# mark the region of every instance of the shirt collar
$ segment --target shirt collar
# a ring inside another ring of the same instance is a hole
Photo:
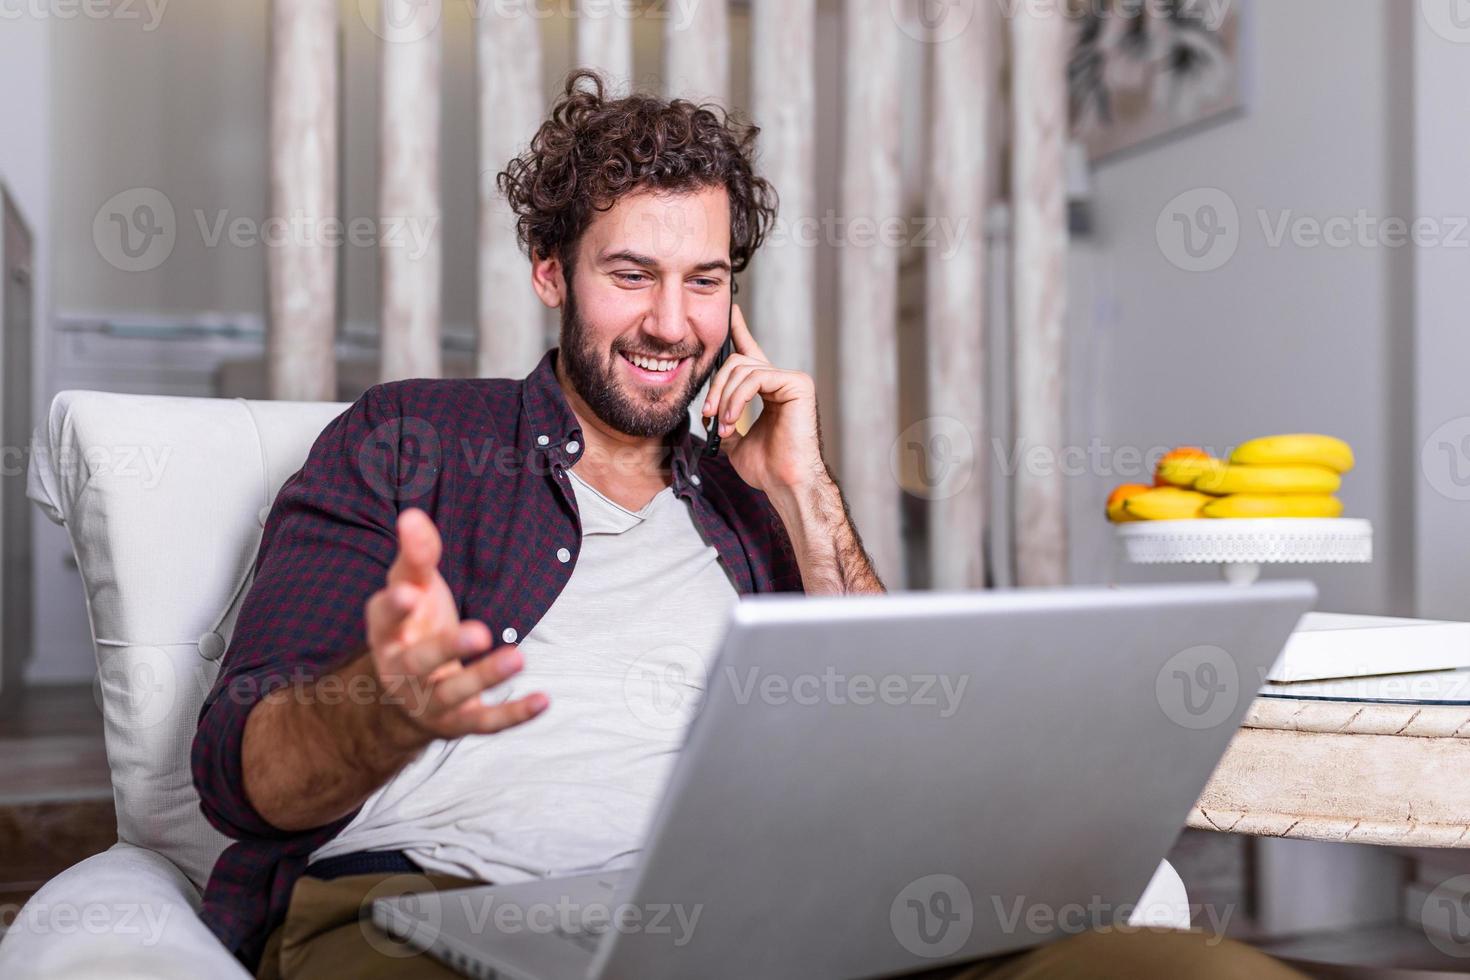
[[[581,441],[580,425],[567,402],[556,375],[556,359],[560,350],[553,348],[548,350],[534,369],[524,380],[522,387],[522,406],[537,448],[564,452],[568,441]],[[665,437],[664,443],[671,451],[670,461],[676,493],[689,484],[698,487],[701,479],[696,475],[696,458],[704,442],[692,435],[689,416],[686,411],[675,429]]]

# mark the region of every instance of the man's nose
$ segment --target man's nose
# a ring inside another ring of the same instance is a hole
[[[675,346],[687,340],[693,332],[689,319],[691,308],[682,289],[661,289],[654,309],[644,323],[646,334],[670,346]]]

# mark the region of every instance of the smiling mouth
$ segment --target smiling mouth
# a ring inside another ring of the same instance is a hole
[[[670,377],[675,373],[687,358],[656,358],[634,353],[620,352],[621,357],[643,373],[657,376]]]

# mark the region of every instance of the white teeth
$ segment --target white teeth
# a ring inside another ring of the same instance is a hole
[[[673,370],[678,364],[678,360],[666,360],[654,359],[634,354],[636,355],[625,355],[632,363],[646,370],[657,372],[665,372]]]

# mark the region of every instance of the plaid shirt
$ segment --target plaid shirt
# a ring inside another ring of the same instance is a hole
[[[202,709],[192,751],[193,776],[207,820],[235,841],[217,861],[205,891],[202,918],[228,948],[253,968],[268,934],[284,917],[291,892],[312,851],[341,832],[353,815],[304,833],[278,830],[255,812],[243,789],[241,749],[246,718],[261,697],[282,685],[316,679],[364,653],[364,603],[383,584],[396,552],[396,516],[403,507],[420,506],[432,517],[445,543],[439,568],[458,603],[460,617],[484,620],[498,646],[527,635],[547,612],[572,575],[582,538],[577,506],[567,472],[583,454],[583,436],[556,380],[552,349],[527,379],[411,380],[375,385],[319,434],[303,467],[284,483],[270,511],[255,564],[254,581],[241,609],[219,676]],[[687,418],[665,443],[674,493],[688,501],[697,528],[714,547],[740,593],[802,590],[790,539],[765,495],[742,482],[725,457],[702,460],[694,473],[689,463],[704,443],[691,435]]]

